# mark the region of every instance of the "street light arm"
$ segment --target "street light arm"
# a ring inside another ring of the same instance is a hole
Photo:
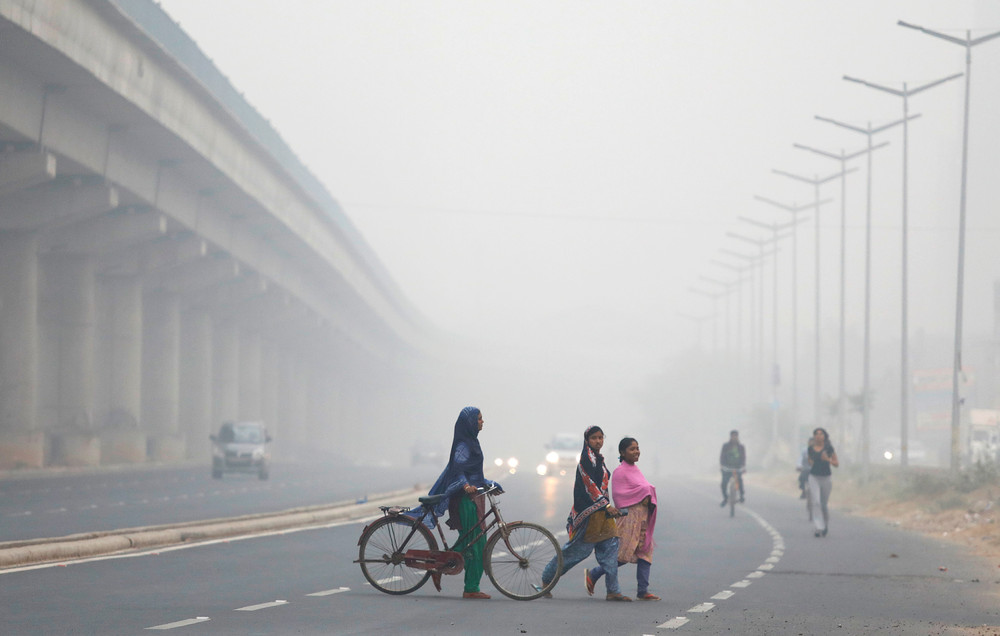
[[[839,160],[843,157],[841,155],[814,148],[800,144],[796,143],[792,146],[799,149],[806,150],[820,155]]]
[[[844,159],[847,160],[866,154],[869,150],[866,148],[845,156]],[[885,141],[871,147],[872,152],[873,151],[890,145],[890,141]]]
[[[747,223],[772,231],[774,230],[776,225],[769,224],[744,216],[739,216],[738,219]]]
[[[803,176],[797,175],[780,170],[774,169],[771,171],[776,174],[784,176],[804,182],[810,184],[815,184],[814,180]]]
[[[918,113],[907,117],[904,119],[900,119],[871,129],[871,133],[874,134],[894,127],[903,123],[920,117],[922,115]]]
[[[755,194],[755,199],[778,207],[790,212],[795,213],[814,207],[813,204],[805,204],[800,206],[796,204],[790,206]]]
[[[814,183],[818,184],[822,184],[832,180],[838,178],[845,176],[849,174],[857,171],[857,168],[853,167],[852,168],[842,171],[814,181]],[[820,203],[825,203],[831,201],[828,199]]]
[[[969,46],[974,46],[997,37],[1000,37],[1000,32],[996,32],[991,34],[990,34],[973,39],[969,42]]]
[[[920,31],[926,34],[963,46],[968,46],[971,44],[966,40],[962,39],[915,25],[900,20],[896,23],[900,26]]]
[[[907,93],[903,91],[889,87],[876,84],[860,79],[844,75],[843,78],[844,80],[860,84],[898,96],[906,96]]]
[[[855,126],[829,118],[822,117],[816,114],[815,119],[836,125],[850,130],[864,134],[869,134],[869,130],[865,128],[862,128]]]
[[[753,261],[757,258],[751,255],[747,255],[742,253],[731,250],[726,249],[722,249],[721,252],[731,255],[746,261]]]
[[[712,263],[736,272],[740,274],[741,277],[740,282],[742,282],[742,273],[750,267],[740,267],[721,261],[713,259]]]
[[[909,95],[913,95],[933,87],[958,78],[963,76],[965,73],[957,73],[952,75],[929,83],[907,91]]]

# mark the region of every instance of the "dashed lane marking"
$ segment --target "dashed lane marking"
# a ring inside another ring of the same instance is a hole
[[[745,588],[751,585],[751,581],[745,579],[738,582],[733,583],[730,587],[737,588]]]
[[[711,597],[712,599],[717,600],[725,600],[732,597],[735,593],[729,590],[724,590]]]
[[[332,595],[348,591],[351,589],[348,587],[340,587],[338,588],[322,591],[306,594],[306,596],[318,597]]]
[[[687,610],[690,613],[701,613],[708,612],[714,608],[716,604],[706,602],[698,605]]]
[[[195,617],[197,618],[188,619],[160,625],[144,628],[147,630],[167,630],[191,625],[203,622],[209,621],[210,617]]]
[[[285,600],[276,600],[272,602],[258,604],[239,608],[237,608],[233,611],[255,611],[268,608],[284,605],[289,602]]]
[[[688,623],[690,619],[683,617],[675,617],[659,625],[658,624],[658,628],[665,629],[677,629]]]

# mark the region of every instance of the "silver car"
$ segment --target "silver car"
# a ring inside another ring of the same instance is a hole
[[[265,426],[260,422],[224,422],[220,428],[218,435],[209,435],[212,442],[212,478],[221,479],[224,473],[256,473],[261,481],[269,478],[270,454],[266,444],[272,439],[267,433]]]

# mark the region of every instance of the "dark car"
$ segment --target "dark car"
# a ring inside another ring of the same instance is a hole
[[[270,453],[265,445],[272,440],[262,422],[224,422],[220,428],[218,435],[209,435],[212,442],[212,478],[221,479],[224,473],[256,473],[261,481],[269,478]]]

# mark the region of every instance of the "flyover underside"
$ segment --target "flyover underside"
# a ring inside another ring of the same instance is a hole
[[[225,420],[265,420],[280,446],[315,449],[352,439],[363,445],[364,434],[343,435],[368,418],[390,418],[402,402],[372,387],[404,386],[420,355],[420,332],[399,309],[401,301],[385,293],[321,209],[315,209],[283,172],[268,162],[204,96],[124,26],[107,19],[112,10],[98,2],[59,0],[58,11],[52,2],[0,2],[0,300],[0,468],[177,460],[208,457],[208,433]],[[100,46],[73,60],[86,43],[58,41],[61,49],[28,31],[64,12],[118,46],[100,61]],[[103,66],[113,81],[123,55],[145,60],[135,86],[105,84],[88,64]],[[135,94],[167,89],[160,105],[145,105]],[[169,111],[191,113],[190,121],[172,120]]]

